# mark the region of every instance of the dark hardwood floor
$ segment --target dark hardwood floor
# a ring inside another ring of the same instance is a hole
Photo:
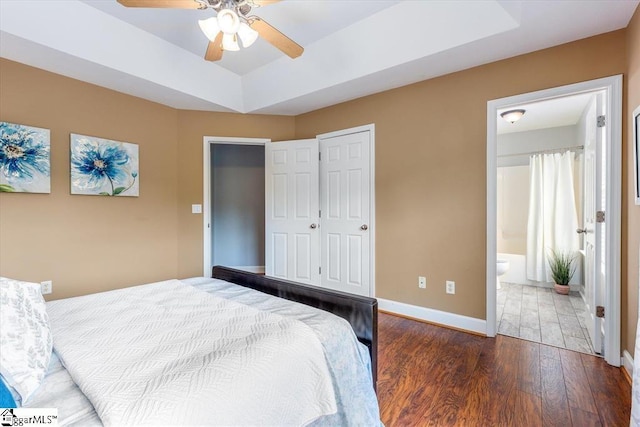
[[[382,420],[386,427],[401,426],[575,426],[628,426],[630,417],[631,387],[620,369],[609,366],[600,358],[554,347],[500,335],[493,339],[473,335],[386,314],[379,313],[379,340],[378,393]]]

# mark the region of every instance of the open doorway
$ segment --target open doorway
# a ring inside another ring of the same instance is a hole
[[[229,144],[212,144],[211,149],[211,204],[212,220],[211,224],[212,242],[212,264],[232,267],[257,273],[264,273],[265,259],[265,220],[264,216],[265,208],[264,188],[265,184],[265,146]]]
[[[590,343],[597,353],[603,354],[609,364],[620,366],[619,324],[620,290],[620,238],[621,76],[608,78],[495,100],[488,103],[487,130],[487,336],[493,336],[501,330],[520,337],[567,348],[585,351],[576,344]],[[530,305],[539,297],[552,305],[556,299],[548,269],[549,250],[567,251],[575,260],[576,273],[572,282],[572,293],[554,307],[555,313],[547,312],[543,321],[539,309]],[[526,292],[527,310],[519,311],[519,323],[515,324],[517,307],[513,303],[504,305],[514,316],[507,316],[508,326],[497,324],[505,320],[499,306],[508,296],[498,297],[498,273],[506,286],[519,282],[520,305]],[[533,124],[534,120],[521,120],[521,124],[532,124],[532,129],[513,132],[516,123],[507,123],[499,114],[511,110],[526,110],[523,117],[535,118],[537,110],[550,114],[556,125]],[[555,210],[561,211],[561,226],[545,235],[541,216]],[[559,121],[565,114],[554,108],[573,103],[578,114],[574,113],[573,124]],[[564,190],[550,189],[544,174],[551,174],[554,185],[561,181]],[[605,308],[606,318],[596,317],[599,306]],[[552,242],[554,232],[563,243]],[[503,262],[498,268],[498,259],[508,262],[507,272]],[[554,326],[549,322],[554,314],[558,319]],[[559,192],[545,198],[545,192]],[[535,311],[538,316],[533,319],[527,318]],[[499,132],[504,126],[512,132]],[[561,319],[557,308],[567,317]],[[584,309],[583,322],[578,317]]]
[[[587,307],[584,276],[585,266],[584,234],[576,232],[584,227],[585,188],[584,148],[594,143],[597,102],[604,92],[598,91],[565,96],[516,106],[499,110],[497,119],[497,283],[497,333],[590,354],[596,353],[588,331]],[[569,271],[565,274],[568,286],[561,288],[567,295],[557,293],[554,289],[554,281],[549,260],[554,253],[569,262]],[[514,110],[523,115],[517,120],[505,114]]]
[[[265,143],[271,140],[265,139],[213,137],[205,137],[203,152],[203,180],[204,260],[204,276],[210,275],[212,266],[222,265],[256,273],[264,273],[265,269],[265,166]]]

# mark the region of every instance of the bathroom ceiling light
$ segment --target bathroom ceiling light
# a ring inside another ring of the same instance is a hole
[[[501,117],[512,124],[521,119],[524,114],[525,114],[526,110],[522,109],[515,109],[513,110],[509,110],[504,112],[500,114]]]

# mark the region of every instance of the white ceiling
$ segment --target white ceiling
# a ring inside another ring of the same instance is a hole
[[[202,60],[208,41],[199,31],[197,20],[214,15],[211,11],[124,8],[114,0],[0,0],[0,56],[181,109],[296,115],[359,97],[498,60],[626,27],[640,0],[554,0],[466,0],[451,1],[423,0],[287,0],[252,11],[302,45],[306,52],[294,61],[264,41],[237,52],[226,52],[221,62],[213,63]]]
[[[399,2],[388,0],[366,1],[303,1],[287,0],[264,7],[252,9],[251,15],[259,16],[277,28],[286,31],[286,35],[303,46],[307,46],[347,26],[354,21],[361,20]],[[161,38],[198,56],[204,56],[208,42],[197,24],[198,20],[215,16],[215,10],[194,10],[127,8],[112,0],[80,0],[85,3]],[[237,53],[229,52],[216,64],[239,75],[244,75],[281,57],[282,53],[260,38],[247,52]],[[339,7],[335,14],[335,2]]]

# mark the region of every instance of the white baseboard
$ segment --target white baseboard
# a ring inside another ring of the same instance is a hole
[[[234,267],[229,267],[235,269],[253,273],[262,274],[266,273],[265,272],[265,266],[232,266]]]
[[[621,359],[621,363],[624,368],[627,372],[629,374],[630,378],[633,378],[633,372],[634,362],[633,358],[630,353],[626,350],[623,351],[623,356]]]
[[[476,333],[486,335],[486,321],[481,319],[473,318],[452,313],[437,310],[379,298],[377,298],[380,310],[413,318],[444,326]]]

